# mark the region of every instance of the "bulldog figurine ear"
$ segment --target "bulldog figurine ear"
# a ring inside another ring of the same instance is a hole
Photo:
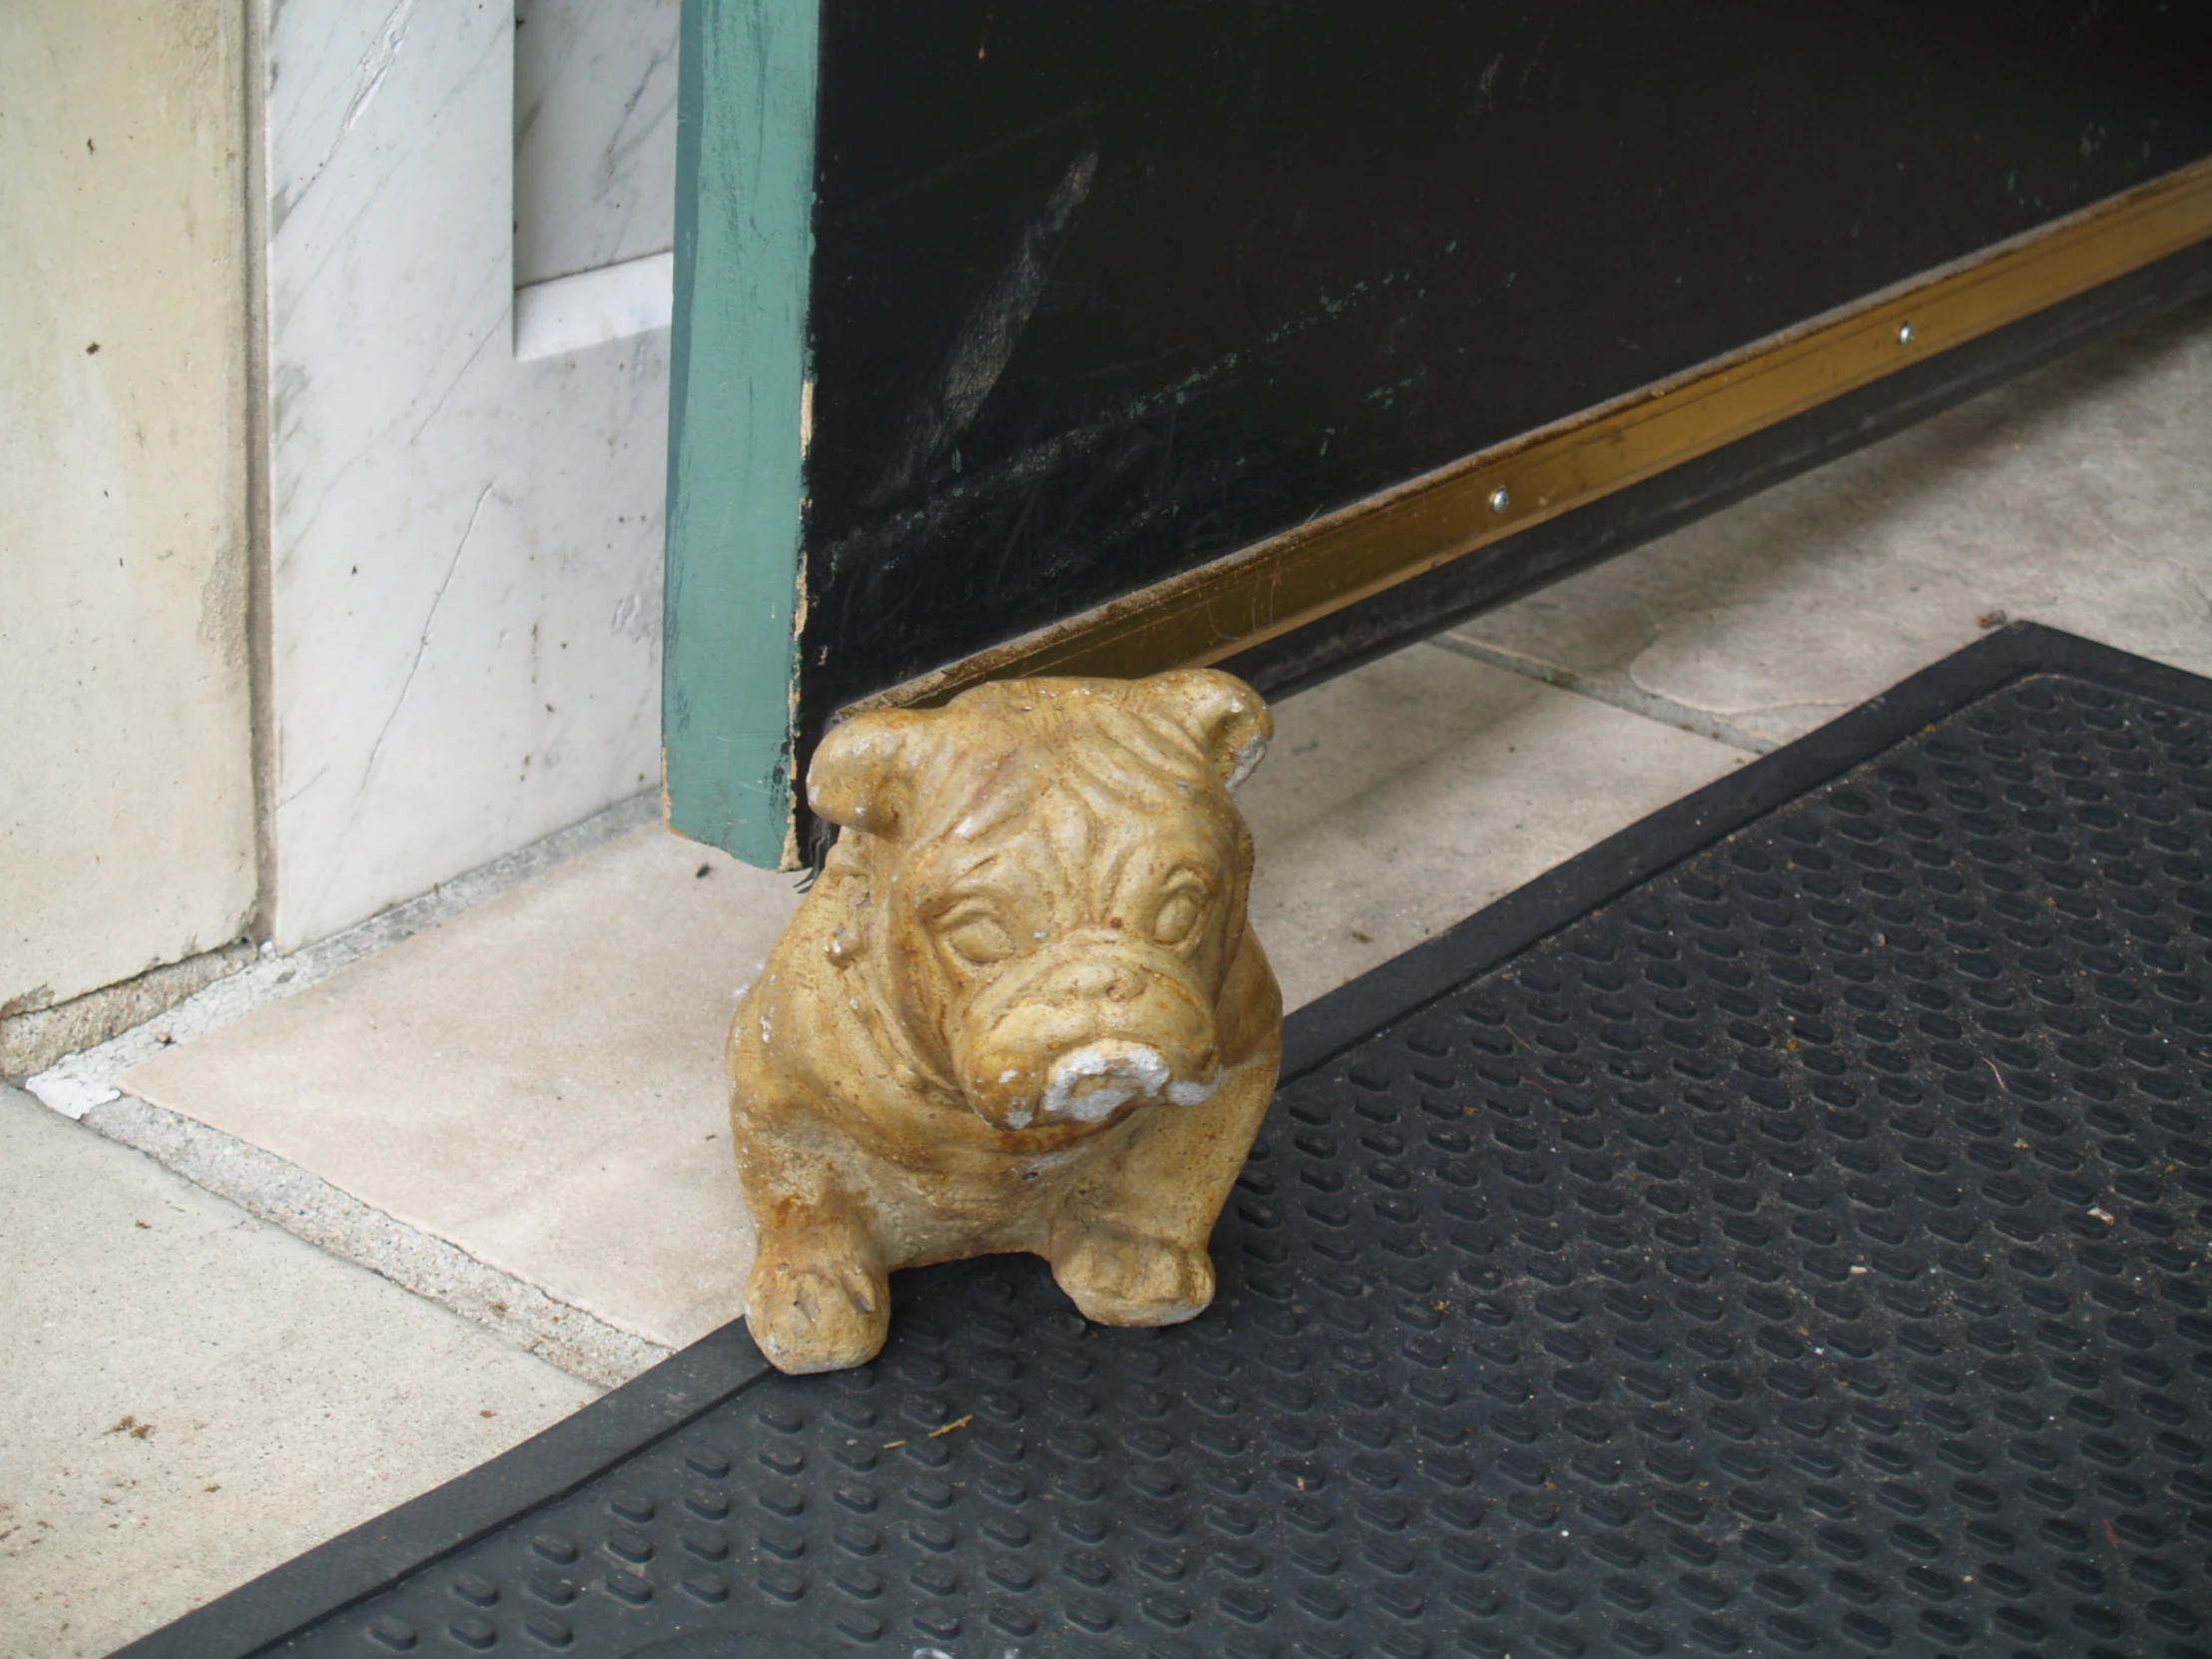
[[[916,758],[910,751],[926,738],[928,716],[901,710],[867,712],[832,727],[819,746],[807,773],[808,802],[816,815],[829,823],[873,833],[894,833],[899,824]]]
[[[844,829],[817,882],[737,1010],[728,1044],[737,1171],[759,1235],[746,1318],[765,1356],[788,1373],[863,1364],[885,1340],[890,1270],[994,1252],[1035,1252],[1087,1318],[1119,1325],[1163,1325],[1194,1317],[1214,1295],[1208,1238],[1271,1100],[1281,1048],[1281,995],[1245,916],[1253,843],[1228,793],[1264,754],[1271,717],[1251,688],[1220,672],[1186,671],[1133,682],[1063,679],[990,683],[932,711],[869,712],[833,729],[818,750],[807,780],[815,812]]]
[[[1273,733],[1272,715],[1262,700],[1244,682],[1220,671],[1203,669],[1168,672],[1136,685],[1154,712],[1178,725],[1210,759],[1217,774],[1232,792],[1241,786],[1265,758]]]

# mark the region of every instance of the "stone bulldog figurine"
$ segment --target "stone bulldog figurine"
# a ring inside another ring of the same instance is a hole
[[[737,1169],[760,1239],[747,1294],[749,1328],[768,1359],[790,1374],[841,1369],[873,1358],[887,1334],[889,1271],[991,1252],[1038,1253],[1085,1316],[1110,1325],[1163,1326],[1196,1316],[1215,1292],[1208,1238],[1270,1102],[1281,1054],[1281,992],[1245,916],[1253,842],[1229,795],[1263,756],[1273,723],[1262,701],[1243,683],[1215,671],[1182,671],[1135,682],[1053,679],[983,685],[938,710],[864,713],[831,731],[814,758],[807,783],[814,812],[842,829],[823,872],[736,1012],[728,1047]]]

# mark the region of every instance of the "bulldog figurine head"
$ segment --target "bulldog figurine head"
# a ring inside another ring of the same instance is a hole
[[[984,685],[939,710],[865,713],[829,734],[809,771],[810,804],[842,830],[823,874],[740,1007],[732,1027],[733,1127],[741,1180],[760,1233],[747,1319],[765,1354],[787,1372],[860,1364],[880,1348],[888,1316],[886,1274],[896,1268],[1005,1250],[1040,1253],[1085,1315],[1106,1323],[1156,1325],[1191,1318],[1213,1295],[1206,1241],[1268,1105],[1280,1056],[1281,996],[1245,915],[1253,846],[1229,793],[1263,756],[1272,723],[1259,697],[1227,674],[1190,670],[1141,681],[1041,680]]]

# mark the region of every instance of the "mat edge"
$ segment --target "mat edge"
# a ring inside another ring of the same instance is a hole
[[[1444,930],[1299,1009],[1286,1020],[1282,1085],[1312,1074],[1354,1046],[1420,1010],[1576,918],[1808,791],[1894,746],[1928,724],[2030,674],[2059,673],[2189,707],[2212,711],[2212,681],[2042,624],[2012,623],[1912,675],[1803,737],[1618,831]]]
[[[741,1320],[733,1322],[506,1451],[298,1555],[112,1653],[109,1659],[251,1659],[566,1494],[720,1405],[771,1372]]]

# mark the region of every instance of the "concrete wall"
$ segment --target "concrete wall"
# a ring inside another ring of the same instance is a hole
[[[10,0],[0,7],[0,1013],[62,1000],[239,938],[257,901],[248,635],[247,415],[243,12],[238,0]]]

